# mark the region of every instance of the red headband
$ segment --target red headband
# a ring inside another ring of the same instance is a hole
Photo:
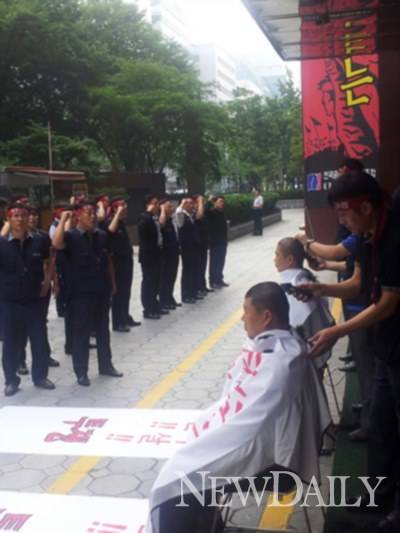
[[[369,196],[365,195],[360,195],[362,196],[347,199],[339,202],[335,202],[335,208],[338,209],[356,209],[360,207],[363,202],[369,202],[371,201]]]
[[[23,215],[27,216],[28,214],[28,210],[23,206],[19,207],[12,207],[8,209],[7,210],[7,216],[14,216],[19,215],[23,216]]]

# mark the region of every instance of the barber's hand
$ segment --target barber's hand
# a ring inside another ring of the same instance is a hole
[[[309,266],[312,270],[319,271],[326,270],[327,266],[326,261],[323,260],[317,257],[311,256],[307,256],[306,258]]]
[[[339,337],[334,327],[330,327],[322,330],[318,332],[312,337],[307,340],[311,343],[312,348],[310,354],[312,358],[317,357],[332,348],[337,341]]]
[[[311,282],[309,283],[304,283],[296,285],[296,289],[300,289],[299,291],[294,292],[294,296],[300,301],[305,302],[309,301],[313,297],[319,298],[324,295],[324,291],[325,285],[317,282]],[[302,294],[301,289],[305,291]]]
[[[308,239],[307,235],[303,232],[299,233],[298,233],[293,237],[297,240],[300,241],[303,246],[305,246],[307,242]]]

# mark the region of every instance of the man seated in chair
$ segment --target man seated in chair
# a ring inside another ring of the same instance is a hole
[[[313,476],[319,477],[318,453],[323,432],[331,422],[324,395],[315,370],[307,355],[306,345],[289,327],[289,310],[287,298],[279,285],[270,281],[253,286],[245,296],[243,318],[247,338],[240,354],[228,370],[221,398],[202,413],[193,424],[193,434],[190,441],[179,450],[163,467],[152,489],[150,500],[150,516],[146,533],[193,533],[201,531],[211,532],[212,508],[202,505],[191,492],[192,487],[209,495],[211,483],[209,476],[228,477],[243,477],[254,476],[275,466],[294,472],[305,482],[309,482]],[[188,507],[177,506],[183,498]],[[192,485],[182,482],[183,475]]]

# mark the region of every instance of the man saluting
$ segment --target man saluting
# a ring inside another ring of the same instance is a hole
[[[114,272],[107,234],[103,231],[96,228],[96,204],[84,200],[78,207],[77,212],[78,227],[66,232],[64,227],[71,216],[71,210],[63,212],[53,240],[53,246],[58,250],[65,250],[66,266],[68,271],[67,286],[67,307],[71,321],[72,334],[72,353],[73,367],[79,385],[86,386],[91,385],[88,377],[89,345],[90,333],[93,328],[96,334],[99,374],[113,377],[122,377],[123,374],[117,371],[112,364],[109,327],[109,314],[111,295],[116,290]]]

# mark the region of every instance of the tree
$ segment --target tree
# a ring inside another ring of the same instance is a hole
[[[229,176],[234,181],[247,184],[248,188],[263,185],[277,187],[281,184],[283,176],[294,176],[302,174],[302,150],[300,108],[300,96],[294,85],[290,76],[285,83],[281,83],[279,96],[272,98],[250,95],[246,92],[241,91],[237,93],[237,98],[225,105],[229,118],[228,134],[223,151],[224,157],[222,171],[224,176]]]
[[[78,170],[86,172],[91,177],[95,177],[98,168],[102,161],[102,157],[95,142],[89,138],[68,137],[52,132],[52,151],[53,167],[59,170]],[[46,127],[36,124],[34,124],[27,128],[25,134],[6,142],[0,143],[0,161],[6,161],[8,165],[22,165],[43,167],[48,168],[49,163],[48,140],[48,131]]]

